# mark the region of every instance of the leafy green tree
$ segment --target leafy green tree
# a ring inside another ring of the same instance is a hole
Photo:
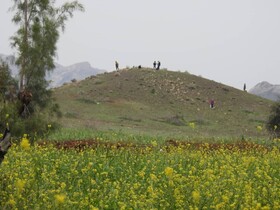
[[[16,96],[17,90],[17,82],[11,75],[11,73],[8,64],[4,61],[0,60],[0,132],[1,132],[6,128],[7,118],[16,108],[17,94]]]
[[[75,10],[83,11],[84,9],[82,5],[76,1],[64,3],[61,7],[55,7],[55,0],[13,0],[14,2],[13,10],[15,14],[12,21],[20,27],[12,39],[12,46],[17,49],[18,57],[16,61],[20,68],[19,77],[20,91],[27,90],[32,93],[32,99],[33,107],[37,105],[42,108],[45,108],[51,99],[51,92],[47,89],[48,85],[48,81],[46,79],[46,74],[55,68],[54,59],[57,50],[56,45],[60,34],[60,30],[64,31],[65,27],[65,23],[69,17],[72,17]]]
[[[271,108],[270,116],[269,117],[266,126],[268,130],[272,135],[273,137],[278,138],[280,137],[280,102],[276,102]]]
[[[48,89],[48,82],[46,79],[46,74],[55,68],[54,60],[57,50],[56,46],[60,33],[64,31],[67,20],[72,17],[75,11],[84,11],[83,5],[76,1],[64,3],[61,7],[57,7],[54,0],[13,0],[13,7],[10,9],[15,12],[12,21],[18,26],[18,30],[11,38],[12,47],[16,50],[16,63],[19,67],[19,88],[18,101],[0,110],[0,114],[1,122],[8,122],[11,126],[13,135],[20,136],[24,133],[35,136],[44,135],[50,130],[46,125],[51,124],[52,129],[59,126],[53,121],[53,114],[59,115],[60,114],[58,105],[54,103],[54,100],[51,95],[51,90]],[[21,110],[28,111],[27,114]],[[31,98],[31,101],[25,102]],[[6,71],[7,67],[3,66]],[[28,109],[25,108],[27,103]],[[3,82],[5,74],[3,74]],[[29,97],[21,97],[25,95]],[[7,87],[4,83],[3,86]]]
[[[12,96],[13,92],[12,92],[15,88],[16,90],[17,83],[16,85],[16,81],[11,75],[11,73],[8,64],[3,61],[0,60],[0,85],[1,101],[3,101],[5,105],[6,100],[8,100],[11,98],[8,96],[14,97]]]

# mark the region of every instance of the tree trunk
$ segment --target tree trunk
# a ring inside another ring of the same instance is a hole
[[[24,37],[23,42],[24,50],[27,52],[28,48],[28,0],[25,0],[24,5],[25,5],[24,14]],[[21,66],[20,79],[20,88],[18,89],[23,90],[24,88],[24,83],[26,68],[27,59],[26,57],[27,53],[24,52]]]

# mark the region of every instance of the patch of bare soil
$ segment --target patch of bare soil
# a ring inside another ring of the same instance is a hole
[[[207,151],[223,149],[232,151],[241,150],[269,151],[269,148],[263,145],[247,142],[240,142],[224,144],[222,143],[197,143],[185,141],[168,140],[162,147],[166,148],[168,150],[172,147],[192,148],[198,150],[209,150]],[[139,144],[124,142],[102,142],[95,139],[91,139],[89,140],[72,140],[53,143],[47,142],[40,142],[38,146],[43,146],[49,144],[53,144],[56,148],[61,149],[67,149],[82,150],[88,148],[96,148],[100,147],[107,148],[114,148],[118,149],[123,148],[129,149],[128,148],[134,149],[138,148],[153,147],[152,145],[146,144]]]
[[[149,145],[135,144],[124,142],[102,142],[95,139],[91,139],[89,140],[73,140],[57,142],[39,142],[38,145],[40,146],[44,146],[49,144],[53,144],[57,149],[69,149],[82,150],[88,148],[96,148],[100,147],[105,148],[117,148],[115,149],[124,148],[143,148]]]

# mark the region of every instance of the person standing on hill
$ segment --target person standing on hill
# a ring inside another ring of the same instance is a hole
[[[155,60],[153,63],[153,68],[156,69],[156,66],[157,64]]]
[[[119,64],[116,60],[115,62],[115,66],[116,70],[119,70]]]
[[[160,61],[158,61],[157,66],[157,68],[155,69],[159,70],[161,65]]]

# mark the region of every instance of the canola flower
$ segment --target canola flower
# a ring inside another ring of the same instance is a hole
[[[59,194],[55,195],[55,201],[59,204],[61,204],[65,202],[66,195],[64,194]]]
[[[190,122],[189,125],[192,129],[195,129],[195,125],[196,126],[194,122]]]
[[[169,177],[171,177],[172,176],[174,172],[173,168],[169,167],[166,167],[164,171],[166,176]]]
[[[158,141],[154,140],[152,142],[151,140],[151,145],[155,147],[158,146],[157,142]]]
[[[26,180],[18,179],[15,184],[15,185],[19,192],[20,190],[20,192],[23,191],[26,183]]]
[[[257,126],[257,129],[260,133],[263,129],[262,126],[258,125],[260,126]]]
[[[238,148],[226,149],[222,147],[216,150],[209,149],[209,145],[205,145],[199,149],[193,149],[189,146],[171,147],[160,152],[157,147],[143,148],[145,147],[121,149],[116,148],[88,148],[82,151],[70,150],[60,150],[51,145],[46,145],[42,147],[30,145],[26,135],[19,145],[14,145],[7,154],[0,168],[0,180],[1,184],[0,197],[0,209],[280,209],[280,154],[279,147],[266,148],[261,146],[254,148]]]
[[[30,143],[28,139],[26,134],[25,133],[22,139],[20,144],[21,148],[26,149],[26,150],[30,149]]]
[[[197,191],[193,191],[192,193],[192,197],[195,204],[198,204],[200,199],[200,193]]]

